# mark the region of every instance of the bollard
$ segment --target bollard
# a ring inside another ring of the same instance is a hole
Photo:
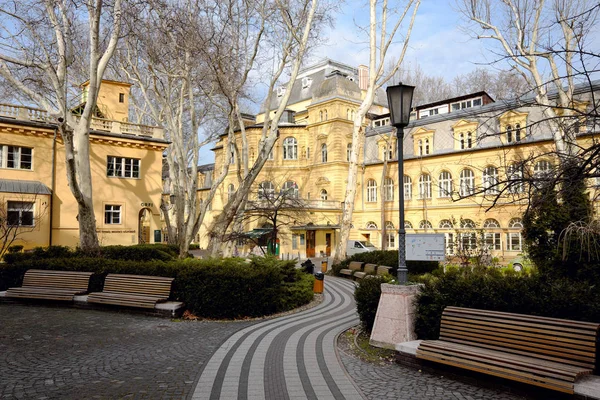
[[[323,293],[324,285],[324,275],[322,272],[318,272],[316,273],[315,274],[315,279],[313,289],[314,293],[319,293],[317,294]]]
[[[326,259],[322,261],[321,266],[321,271],[322,273],[326,273],[328,268],[328,263],[327,259]]]

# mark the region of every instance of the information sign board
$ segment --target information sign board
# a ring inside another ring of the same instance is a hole
[[[444,234],[406,234],[406,260],[417,261],[444,261],[445,257],[445,245]]]

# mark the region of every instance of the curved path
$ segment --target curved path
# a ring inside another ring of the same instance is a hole
[[[325,282],[325,292],[324,301],[314,308],[295,314],[253,325],[239,331],[229,338],[213,355],[202,371],[193,395],[192,399],[261,399],[274,400],[297,399],[364,399],[347,375],[337,356],[335,339],[339,333],[358,323],[353,296],[354,282],[327,276]]]

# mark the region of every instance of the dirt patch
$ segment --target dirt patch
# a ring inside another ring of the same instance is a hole
[[[369,339],[370,335],[364,332],[358,325],[345,331],[339,336],[337,345],[339,350],[349,355],[360,359],[365,362],[378,365],[394,364],[395,360],[395,350],[383,349],[369,345]]]

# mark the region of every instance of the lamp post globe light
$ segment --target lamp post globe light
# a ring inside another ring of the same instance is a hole
[[[398,231],[399,235],[398,245],[399,257],[397,275],[399,284],[406,284],[407,280],[406,253],[406,248],[404,208],[403,159],[403,150],[404,128],[409,124],[414,86],[403,85],[400,83],[399,85],[389,86],[386,89],[390,114],[391,125],[395,127],[397,131],[397,148],[398,170],[399,204],[399,227]]]

